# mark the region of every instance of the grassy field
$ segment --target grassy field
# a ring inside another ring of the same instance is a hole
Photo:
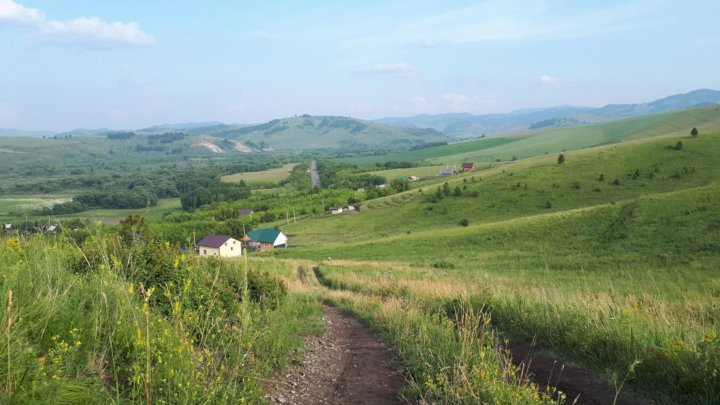
[[[315,260],[322,283],[338,294],[338,298],[401,341],[410,327],[408,319],[403,333],[396,330],[403,324],[389,324],[381,308],[390,302],[428,316],[459,303],[490,318],[490,325],[511,340],[530,341],[567,359],[594,368],[616,383],[624,381],[657,402],[714,404],[720,401],[720,313],[717,306],[720,283],[716,270],[720,264],[720,172],[716,157],[720,151],[720,134],[708,134],[695,138],[687,136],[643,140],[565,153],[566,162],[559,166],[556,155],[536,158],[451,179],[445,193],[437,184],[364,204],[361,213],[305,220],[283,227],[296,248],[275,252],[276,257]]]
[[[425,160],[437,164],[458,164],[466,161],[486,164],[490,162],[529,158],[547,153],[554,154],[565,151],[660,136],[678,136],[689,135],[691,128],[696,127],[702,132],[709,133],[720,131],[720,113],[717,106],[698,109],[639,117],[592,125],[564,128],[520,135],[512,138],[495,138],[464,142],[440,147],[417,150],[401,154],[382,155],[347,159],[347,163],[368,164],[396,160]]]
[[[94,220],[99,220],[105,223],[112,224],[116,223],[120,220],[130,215],[141,215],[148,218],[159,220],[166,213],[181,210],[180,199],[176,198],[159,199],[157,206],[147,208],[129,209],[94,209],[74,214],[70,214],[58,216],[58,218],[76,218]]]
[[[54,195],[43,194],[38,195],[20,195],[4,196],[0,197],[0,216],[7,215],[11,213],[25,214],[38,209],[54,206],[52,205],[65,202],[71,200],[71,196],[52,194]]]
[[[297,163],[289,163],[291,164],[286,164],[281,167],[258,172],[250,172],[238,173],[225,176],[222,177],[222,181],[227,182],[235,182],[244,181],[249,184],[255,182],[267,182],[276,183],[287,178],[290,174]]]

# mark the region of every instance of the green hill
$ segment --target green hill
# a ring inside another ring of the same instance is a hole
[[[425,144],[430,142],[447,141],[446,137],[437,131],[430,129],[423,129],[403,128],[345,117],[303,115],[296,117],[274,120],[264,124],[231,130],[217,133],[217,137],[239,140],[250,146],[258,148],[289,149],[309,149],[336,148],[355,149],[381,146],[398,148]]]
[[[392,154],[351,158],[343,159],[346,163],[365,164],[397,160],[426,160],[436,164],[455,164],[466,161],[485,163],[511,160],[514,156],[518,159],[570,150],[661,136],[679,136],[689,134],[692,128],[696,127],[702,132],[720,132],[720,107],[712,106],[703,108],[644,116],[591,125],[556,129],[538,132],[519,134],[509,138],[491,138],[457,143],[445,146]]]
[[[459,196],[444,196],[440,199],[435,198],[439,186],[448,179],[438,178],[421,185],[422,189],[411,190],[405,193],[368,202],[360,214],[320,218],[287,226],[285,231],[295,235],[294,242],[299,245],[334,244],[344,246],[349,242],[382,238],[397,235],[447,228],[457,228],[459,220],[466,217],[471,224],[497,222],[530,215],[538,215],[633,200],[650,195],[713,185],[720,180],[716,157],[720,154],[720,135],[702,135],[696,138],[675,137],[589,149],[565,153],[566,164],[557,165],[557,155],[542,156],[512,165],[501,165],[494,168],[464,174],[450,178],[448,186],[452,194],[459,192]],[[683,150],[674,150],[677,140],[683,141]]]

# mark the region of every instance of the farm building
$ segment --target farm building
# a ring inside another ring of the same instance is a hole
[[[10,231],[14,230],[14,226],[12,224],[8,223],[7,224],[3,224],[3,226],[2,230],[5,231]]]
[[[239,210],[239,216],[251,216],[254,212],[252,209],[248,208],[243,208]]]
[[[274,248],[287,247],[288,237],[283,233],[277,229],[267,228],[258,230],[250,231],[248,234],[250,240],[249,244],[249,248],[257,252],[273,249]]]
[[[467,163],[462,163],[462,170],[468,172],[466,171],[471,171],[475,170],[476,167],[475,164],[470,162],[465,162]]]
[[[229,236],[223,235],[214,235],[212,234],[207,236],[197,243],[196,250],[199,256],[235,257],[240,257],[242,254],[242,249],[241,242]]]
[[[441,176],[452,176],[456,174],[456,173],[455,169],[444,169],[439,172],[440,177]]]
[[[343,212],[343,208],[341,207],[334,207],[330,208],[330,213],[333,215],[341,214]]]

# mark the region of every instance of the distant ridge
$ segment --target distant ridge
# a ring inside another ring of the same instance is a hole
[[[259,149],[270,147],[277,149],[349,148],[354,149],[382,146],[395,147],[401,147],[421,145],[432,142],[447,141],[447,137],[434,129],[416,128],[405,128],[347,117],[335,116],[319,116],[303,115],[287,118],[273,120],[263,124],[243,127],[216,133],[212,136],[228,139],[238,140],[251,147]]]
[[[432,115],[426,114],[409,117],[391,117],[375,120],[377,122],[411,128],[432,128],[452,138],[460,138],[477,137],[483,135],[489,136],[525,130],[546,128],[550,125],[556,127],[587,124],[651,114],[675,111],[706,106],[720,103],[720,91],[709,89],[701,89],[686,93],[674,95],[646,103],[636,104],[611,104],[600,108],[563,106],[540,109],[526,109],[503,114],[491,114],[477,115],[465,113],[436,114]]]

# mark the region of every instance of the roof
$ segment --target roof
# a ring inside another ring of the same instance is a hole
[[[256,242],[269,243],[274,243],[278,236],[282,232],[276,229],[269,228],[264,229],[249,231],[248,235],[251,239]]]
[[[476,165],[473,163],[462,163],[462,167],[465,168],[472,168]]]
[[[253,214],[253,210],[249,208],[243,208],[239,210],[239,215],[241,216],[245,216]]]
[[[205,237],[196,245],[200,246],[208,247],[212,248],[218,248],[228,241],[231,237],[224,235],[218,235],[212,234]]]

